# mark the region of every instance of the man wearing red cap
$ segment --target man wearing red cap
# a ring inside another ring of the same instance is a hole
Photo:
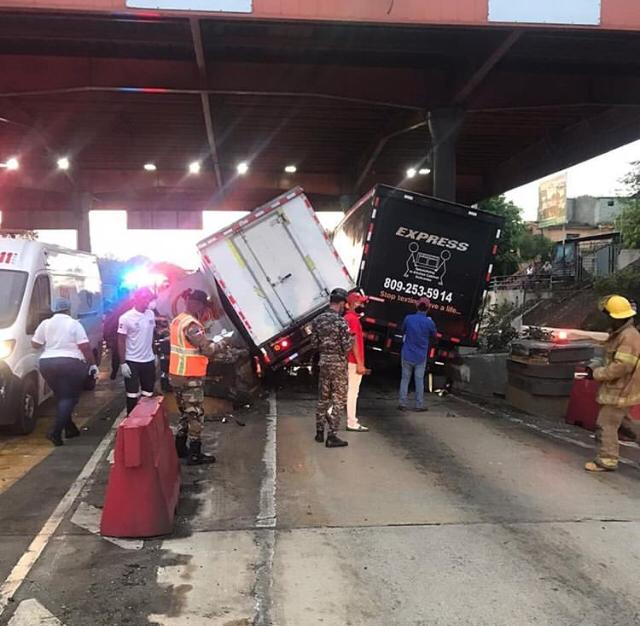
[[[402,328],[404,339],[401,355],[402,367],[402,377],[399,396],[399,408],[402,412],[407,410],[408,390],[411,377],[414,376],[416,395],[416,411],[421,412],[429,410],[424,406],[424,379],[430,344],[436,337],[437,331],[435,324],[429,315],[430,301],[426,298],[421,298],[416,302],[417,312],[406,317],[403,323]]]
[[[350,332],[354,338],[354,345],[348,356],[348,384],[347,407],[347,430],[357,432],[367,432],[368,428],[360,424],[357,415],[357,403],[362,376],[371,372],[365,366],[364,343],[363,332],[360,317],[364,311],[365,297],[357,291],[352,291],[347,298],[347,312],[344,317],[349,327]]]

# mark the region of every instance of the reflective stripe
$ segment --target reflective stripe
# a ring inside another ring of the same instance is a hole
[[[149,392],[143,391],[141,393],[142,396],[147,397],[153,397],[153,392]]]
[[[140,393],[128,393],[125,395],[129,398],[138,398],[140,397]]]
[[[177,346],[173,346],[172,351],[178,354],[191,355],[196,355],[200,354],[199,350],[196,348],[183,347]]]
[[[614,356],[614,359],[633,366],[635,367],[638,363],[640,359],[636,356],[631,354],[617,351]]]
[[[194,323],[202,328],[202,325],[192,316],[186,313],[182,313],[173,320],[170,330],[171,349],[170,358],[170,374],[180,376],[189,376],[200,377],[206,374],[208,362],[208,358],[200,353],[199,349],[191,344],[186,337],[186,331],[189,326]]]

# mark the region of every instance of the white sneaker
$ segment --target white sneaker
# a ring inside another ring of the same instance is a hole
[[[368,428],[358,423],[354,426],[350,426],[348,425],[346,429],[347,431],[356,432],[368,432],[369,430]]]

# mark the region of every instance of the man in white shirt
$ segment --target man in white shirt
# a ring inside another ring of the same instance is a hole
[[[155,297],[152,291],[146,287],[135,292],[133,299],[133,307],[119,318],[118,331],[118,349],[121,362],[121,371],[125,380],[127,410],[129,414],[136,405],[140,396],[149,397],[153,396],[156,375],[155,358],[153,346],[155,327],[156,322],[154,313],[149,307]]]
[[[72,413],[78,401],[88,374],[95,376],[98,371],[87,335],[82,325],[70,316],[70,301],[59,297],[55,302],[53,308],[54,315],[40,323],[32,338],[32,344],[35,349],[43,349],[39,362],[40,372],[55,395],[57,407],[55,424],[47,436],[52,443],[57,446],[63,445],[62,435],[63,430],[67,439],[79,436],[80,432],[72,420]]]

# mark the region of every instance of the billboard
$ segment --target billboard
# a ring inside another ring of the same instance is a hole
[[[252,0],[126,0],[126,6],[132,8],[184,11],[215,12],[246,13],[252,13]]]
[[[539,186],[538,224],[540,228],[565,224],[567,217],[567,175],[566,172],[558,176],[542,181]]]
[[[490,22],[556,24],[583,25],[599,25],[601,21],[601,0],[489,0],[489,13],[488,17]]]

